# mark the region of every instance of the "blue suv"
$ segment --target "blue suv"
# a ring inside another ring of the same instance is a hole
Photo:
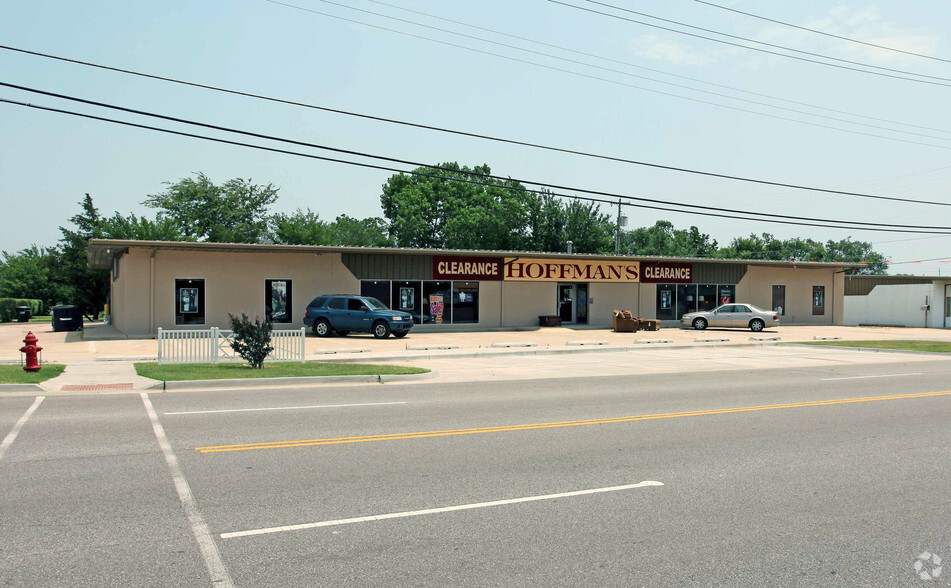
[[[378,338],[387,338],[391,333],[398,338],[405,337],[414,324],[411,314],[390,309],[376,298],[351,295],[324,295],[316,298],[307,306],[303,321],[307,326],[311,326],[315,335],[319,337],[327,337],[334,331],[342,337],[353,331],[369,332]]]

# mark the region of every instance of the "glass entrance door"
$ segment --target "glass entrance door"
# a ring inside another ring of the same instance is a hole
[[[575,289],[575,284],[558,284],[558,305],[559,315],[563,323],[570,323],[574,322],[575,308],[574,309],[575,297],[574,293]]]

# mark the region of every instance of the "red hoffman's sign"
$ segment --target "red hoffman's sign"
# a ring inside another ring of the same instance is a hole
[[[461,280],[484,281],[497,281],[502,279],[503,265],[503,258],[487,257],[449,256],[433,256],[433,280]]]
[[[645,283],[693,283],[693,264],[677,263],[649,263],[645,262],[641,264],[641,281]]]

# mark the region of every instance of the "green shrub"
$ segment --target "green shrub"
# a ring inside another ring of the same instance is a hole
[[[0,298],[0,322],[9,322],[15,319],[17,315],[16,311],[17,301],[11,298]]]
[[[29,306],[31,314],[33,316],[45,314],[45,306],[43,301],[38,299],[24,299],[0,298],[0,322],[9,322],[17,319],[17,312],[16,307],[21,306]]]
[[[263,323],[258,316],[252,323],[246,314],[242,314],[240,319],[229,313],[233,333],[231,344],[232,349],[240,356],[248,362],[252,369],[262,369],[265,358],[274,350],[270,344],[272,327],[271,322],[266,319]]]

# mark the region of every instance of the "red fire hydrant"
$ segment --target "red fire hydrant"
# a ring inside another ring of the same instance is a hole
[[[26,355],[26,363],[23,369],[29,372],[38,372],[41,368],[38,362],[38,354],[43,348],[36,345],[38,340],[34,334],[30,330],[23,341],[26,345],[18,349]]]

